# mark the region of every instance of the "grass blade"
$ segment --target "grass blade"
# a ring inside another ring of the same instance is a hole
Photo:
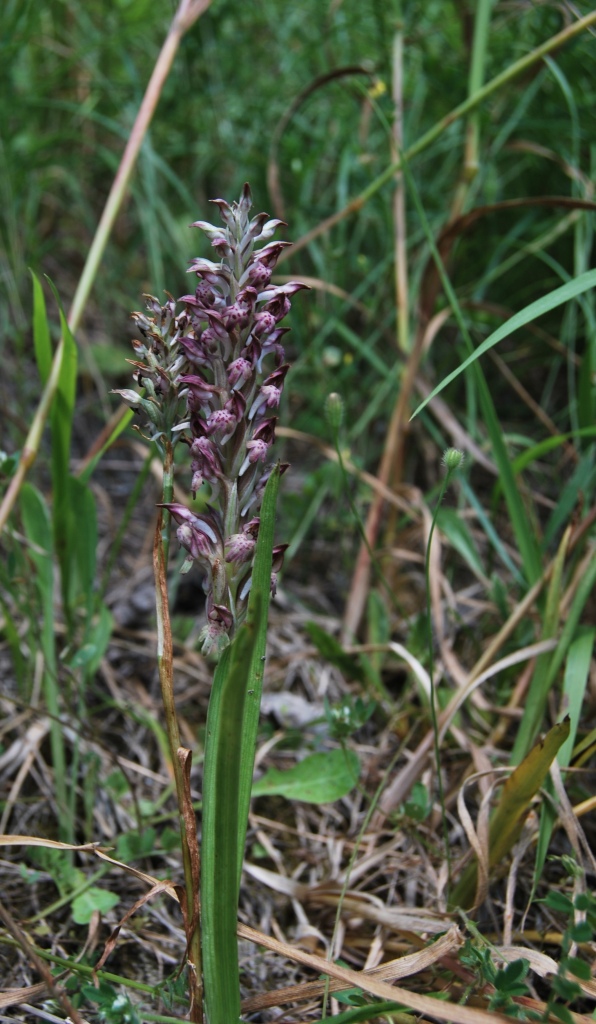
[[[557,676],[571,644],[575,638],[579,619],[596,582],[596,559],[592,556],[580,580],[558,642],[544,673],[537,674],[532,681],[524,714],[512,753],[512,764],[521,758],[539,731],[543,713],[549,691]],[[553,577],[557,571],[556,566]]]
[[[578,727],[589,674],[594,643],[596,636],[596,629],[588,628],[581,631],[569,648],[564,677],[563,690],[566,697],[570,721],[570,733],[558,752],[557,759],[560,767],[567,767],[570,763]],[[554,802],[544,802],[541,811],[534,874],[534,887],[537,879],[541,878],[548,851],[550,840],[557,817],[556,805],[557,801],[550,777],[545,788]]]
[[[529,520],[512,471],[510,458],[502,434],[502,430],[495,409],[490,390],[483,372],[476,360],[482,346],[475,353],[457,298],[446,271],[435,241],[412,174],[407,163],[404,161],[404,173],[410,190],[429,246],[448,300],[470,355],[446,380],[455,378],[467,366],[471,365],[485,424],[489,435],[495,460],[498,466],[511,523],[522,559],[526,578],[531,583],[535,582],[541,571],[540,552],[532,525]],[[418,413],[441,388],[440,384],[418,408]],[[596,285],[596,272],[594,272],[594,282]]]
[[[544,314],[566,303],[596,286],[596,270],[591,270],[568,282],[525,307],[489,336],[464,362],[441,381],[416,409],[411,418],[417,416],[427,404],[449,384],[491,348],[516,330],[533,321]]]
[[[596,628],[587,628],[579,631],[578,635],[570,645],[566,665],[563,686],[563,692],[566,698],[571,725],[570,734],[558,755],[559,765],[566,767],[570,763],[576,735],[580,720],[582,705],[588,681],[592,654],[596,637]]]
[[[34,272],[30,271],[33,282],[33,338],[36,361],[42,384],[46,384],[51,372],[53,355],[45,299],[41,283]]]

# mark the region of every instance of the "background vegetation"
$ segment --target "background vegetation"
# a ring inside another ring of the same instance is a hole
[[[4,534],[0,576],[2,832],[116,847],[115,857],[156,877],[175,876],[178,863],[168,760],[154,678],[151,546],[158,489],[146,444],[127,431],[85,477],[85,466],[109,435],[118,402],[111,389],[129,387],[130,311],[141,307],[143,293],[182,295],[190,289],[186,262],[209,251],[191,221],[210,218],[208,200],[237,197],[249,180],[256,206],[289,222],[283,234],[297,243],[277,272],[307,279],[313,289],[294,300],[279,450],[292,467],[282,480],[277,534],[290,545],[272,622],[259,768],[285,768],[346,741],[359,756],[361,783],[336,804],[265,784],[255,804],[241,912],[243,923],[359,968],[409,952],[451,923],[432,930],[432,915],[472,908],[477,878],[464,875],[470,833],[457,808],[468,774],[520,763],[537,737],[570,711],[571,733],[558,764],[576,769],[547,783],[560,811],[543,802],[509,868],[510,846],[492,869],[476,925],[462,926],[464,951],[414,977],[411,990],[445,992],[451,1013],[471,995],[479,1008],[518,1014],[591,1013],[593,942],[594,905],[588,891],[594,868],[594,545],[595,328],[593,292],[588,290],[503,340],[409,422],[417,403],[511,315],[591,269],[593,258],[596,92],[594,25],[501,84],[466,115],[444,124],[399,175],[386,171],[467,97],[593,9],[586,3],[317,2],[240,4],[215,1],[183,36],[78,327],[76,392],[63,380],[63,402]],[[49,277],[68,311],[116,171],[174,11],[144,0],[113,3],[7,0],[0,15],[0,248],[4,483],[8,486],[45,382],[38,335],[34,345],[31,276]],[[133,902],[121,874],[87,855],[8,847],[2,863],[6,908],[57,971],[82,954],[81,968],[60,983],[89,1020],[182,1019],[186,1008],[176,972],[185,950],[175,908],[156,899],[128,922],[98,990],[87,979],[111,928]],[[195,751],[193,795],[199,806],[202,741],[211,670],[195,649],[202,613],[201,579],[181,578],[172,567],[177,681],[185,742]],[[256,1020],[274,1019],[259,993],[318,977],[246,946],[244,1010]],[[428,647],[424,558],[442,479],[441,455],[452,444],[466,455],[440,512],[430,566],[433,639]],[[3,917],[0,976],[8,989],[40,982],[25,948]],[[558,988],[488,956],[489,944],[555,960]],[[429,669],[443,716],[441,762],[449,856],[445,851],[437,777],[430,754]],[[8,1020],[62,1019],[60,1003],[31,992]],[[338,391],[345,406],[338,465],[324,401]],[[366,914],[376,904],[425,912],[416,926]],[[321,993],[296,1009],[297,992],[282,1005],[300,1020],[321,1017]],[[333,916],[343,881],[358,892],[338,927]],[[44,281],[54,347],[61,331],[56,299]],[[474,818],[489,785],[467,794]],[[362,526],[377,554],[369,575]],[[487,683],[474,688],[481,674],[509,657]],[[81,485],[60,491],[67,467]],[[433,248],[447,270],[447,286],[436,270]],[[187,491],[187,469],[179,466],[178,486]],[[404,121],[396,138],[396,98]],[[456,691],[471,697],[457,711]]]

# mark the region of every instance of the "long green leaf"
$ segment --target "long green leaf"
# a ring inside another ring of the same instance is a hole
[[[204,768],[203,791],[201,894],[202,917],[201,926],[205,998],[209,1024],[235,1024],[240,1015],[239,966],[236,934],[239,885],[250,799],[264,669],[276,502],[280,471],[276,466],[267,484],[260,513],[260,527],[254,562],[247,620],[217,665],[208,711]]]
[[[60,565],[62,590],[66,614],[70,617],[72,571],[75,559],[74,546],[77,526],[71,499],[70,453],[76,390],[77,360],[76,344],[69,328],[55,287],[50,280],[50,285],[59,306],[63,349],[59,378],[50,413],[50,419],[52,446],[51,459],[53,498],[53,523],[55,551]]]
[[[47,311],[42,286],[34,271],[30,271],[33,282],[33,338],[36,361],[42,384],[45,386],[50,375],[53,357]]]
[[[596,424],[592,426],[578,429],[546,438],[534,445],[528,448],[513,460],[512,467],[515,474],[519,473],[528,465],[542,457],[543,455],[560,446],[569,440],[575,437],[592,437],[596,435]]]
[[[205,1000],[209,1024],[236,1024],[240,1015],[240,994],[237,940],[239,795],[239,777],[241,768],[240,743],[248,681],[248,668],[255,648],[256,632],[254,625],[247,622],[241,627],[231,646],[224,652],[216,671],[208,711],[204,766],[201,865],[201,915],[202,956]]]
[[[571,723],[570,735],[560,750],[558,756],[559,763],[565,767],[569,765],[581,716],[581,711],[589,675],[596,634],[596,628],[579,629],[577,636],[571,644],[568,651],[563,684],[563,690]]]
[[[539,317],[573,299],[596,286],[596,270],[591,270],[570,281],[527,306],[512,317],[492,334],[458,367],[444,378],[416,409],[411,418],[417,416],[426,405],[450,383],[492,347],[518,329],[533,321]]]

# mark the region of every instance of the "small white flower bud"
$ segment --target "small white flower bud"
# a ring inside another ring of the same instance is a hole
[[[338,431],[343,420],[344,410],[344,405],[343,400],[338,393],[333,392],[328,395],[325,404],[325,414],[328,422],[334,432]]]

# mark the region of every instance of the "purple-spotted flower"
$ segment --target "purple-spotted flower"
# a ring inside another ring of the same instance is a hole
[[[191,485],[193,499],[206,483],[210,489],[210,503],[201,515],[181,503],[165,503],[178,526],[177,537],[186,554],[183,572],[196,562],[205,574],[207,623],[201,634],[202,651],[220,654],[245,616],[252,575],[252,562],[260,525],[258,512],[271,467],[268,456],[275,439],[275,412],[279,406],[288,369],[282,342],[288,329],[279,325],[290,309],[290,297],[306,286],[297,281],[275,286],[271,275],[287,242],[269,241],[282,222],[261,214],[250,219],[251,193],[246,184],[237,204],[214,199],[224,226],[198,221],[193,224],[205,233],[214,251],[214,259],[194,258],[188,271],[196,277],[194,289],[180,299],[184,310],[176,316],[172,298],[162,307],[149,296],[149,318],[135,313],[135,319],[149,344],[137,342],[136,380],[146,391],[145,397],[130,391],[120,392],[129,403],[145,413],[157,438],[162,431],[189,444],[191,459]],[[271,590],[284,558],[285,544],[275,548]],[[181,400],[185,400],[187,410],[181,411]]]
[[[129,389],[115,391],[136,411],[144,413],[151,432],[149,436],[161,450],[164,437],[173,442],[177,440],[175,429],[180,421],[182,391],[180,375],[187,366],[187,358],[181,342],[188,323],[188,314],[175,315],[176,304],[170,295],[164,307],[153,296],[145,295],[147,313],[133,312],[132,317],[143,336],[143,340],[132,341],[136,359],[129,360],[135,369],[133,376],[135,381],[146,393],[140,394]]]

